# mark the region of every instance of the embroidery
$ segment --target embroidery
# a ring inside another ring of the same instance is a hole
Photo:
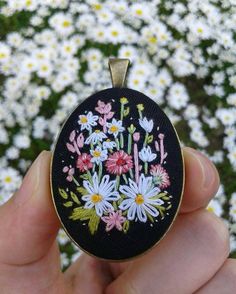
[[[72,153],[74,160],[74,165],[64,165],[62,170],[67,182],[74,183],[68,187],[74,187],[73,191],[62,187],[58,188],[59,194],[63,200],[63,205],[71,210],[69,217],[71,221],[79,221],[87,224],[91,234],[95,234],[100,227],[106,232],[110,233],[115,230],[127,233],[133,222],[146,223],[150,224],[165,218],[167,211],[172,207],[171,196],[166,190],[171,184],[169,176],[165,166],[169,153],[165,150],[165,134],[155,125],[153,118],[144,116],[144,104],[131,105],[126,97],[121,97],[119,101],[120,105],[119,112],[112,110],[112,103],[119,103],[112,100],[108,103],[99,100],[93,111],[89,111],[78,115],[78,120],[74,129],[72,129],[66,143],[67,152]],[[158,136],[154,138],[153,133],[155,127],[158,131]],[[135,111],[140,119],[131,118]]]

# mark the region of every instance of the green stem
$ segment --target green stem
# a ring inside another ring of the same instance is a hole
[[[141,120],[143,118],[142,113],[142,111],[138,110],[139,116]]]
[[[120,183],[120,177],[118,174],[116,177],[116,189],[118,190]]]
[[[74,178],[76,177],[73,177],[73,181],[77,186],[81,186],[80,185],[76,179]]]
[[[102,176],[102,172],[103,168],[102,167],[102,163],[100,163],[99,166],[99,172],[98,177],[100,183],[100,181]]]
[[[117,150],[120,150],[120,144],[118,138],[115,139],[117,146]]]
[[[148,163],[146,161],[144,164],[144,171],[146,175],[148,171]]]
[[[127,178],[125,174],[121,175],[123,176],[123,180],[124,179],[126,184],[128,184],[128,182]]]
[[[128,136],[128,151],[127,149],[128,154],[131,154],[132,142],[132,136],[130,133]]]
[[[147,144],[147,142],[149,134],[146,132],[144,141],[143,146],[144,148]]]
[[[88,179],[91,184],[92,184],[92,176],[89,170],[87,170]]]
[[[131,178],[133,179],[134,177],[132,168],[131,170],[130,168],[129,173]]]
[[[124,138],[122,132],[120,135],[120,147],[123,148],[124,146]]]

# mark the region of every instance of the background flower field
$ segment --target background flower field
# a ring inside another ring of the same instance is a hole
[[[23,175],[30,164],[41,150],[51,148],[63,122],[74,107],[86,97],[97,91],[111,86],[107,62],[109,57],[114,56],[130,58],[131,62],[128,79],[128,87],[141,91],[151,97],[163,108],[177,128],[182,144],[196,148],[207,154],[216,165],[220,173],[222,183],[216,196],[207,207],[223,218],[228,225],[231,233],[231,248],[232,256],[236,256],[236,106],[236,0],[197,0],[167,1],[161,0],[145,1],[99,1],[95,0],[79,1],[57,0],[9,0],[0,2],[0,204],[4,203],[19,186]],[[58,238],[62,253],[62,263],[65,268],[78,256],[78,252],[68,240],[64,232],[60,231]]]

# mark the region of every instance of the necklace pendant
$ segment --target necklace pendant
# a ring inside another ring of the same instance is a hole
[[[93,256],[112,261],[120,261],[130,259],[140,255],[152,248],[162,239],[171,226],[178,212],[183,192],[184,180],[184,170],[182,153],[177,134],[169,119],[156,103],[141,92],[124,87],[129,60],[125,59],[110,59],[109,64],[113,87],[96,93],[90,96],[73,111],[64,124],[54,148],[51,166],[51,184],[52,196],[56,211],[65,230],[74,243],[84,251]]]

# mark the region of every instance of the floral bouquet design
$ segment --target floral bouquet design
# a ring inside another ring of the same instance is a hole
[[[72,153],[74,158],[74,165],[64,166],[63,171],[68,182],[73,182],[75,187],[74,191],[59,188],[59,193],[63,199],[63,205],[71,209],[70,219],[74,221],[81,221],[87,224],[91,234],[95,234],[99,226],[103,224],[106,232],[117,230],[126,233],[130,229],[132,222],[153,223],[159,219],[164,218],[167,212],[172,206],[171,201],[172,196],[165,190],[171,185],[168,173],[164,166],[168,155],[164,146],[165,135],[158,129],[158,137],[154,138],[153,133],[154,123],[152,118],[143,117],[144,105],[139,103],[135,109],[140,119],[133,119],[130,114],[129,100],[125,97],[121,97],[119,114],[112,109],[112,101],[108,103],[99,100],[94,110],[78,115],[77,127],[71,131],[66,146],[68,152]]]

